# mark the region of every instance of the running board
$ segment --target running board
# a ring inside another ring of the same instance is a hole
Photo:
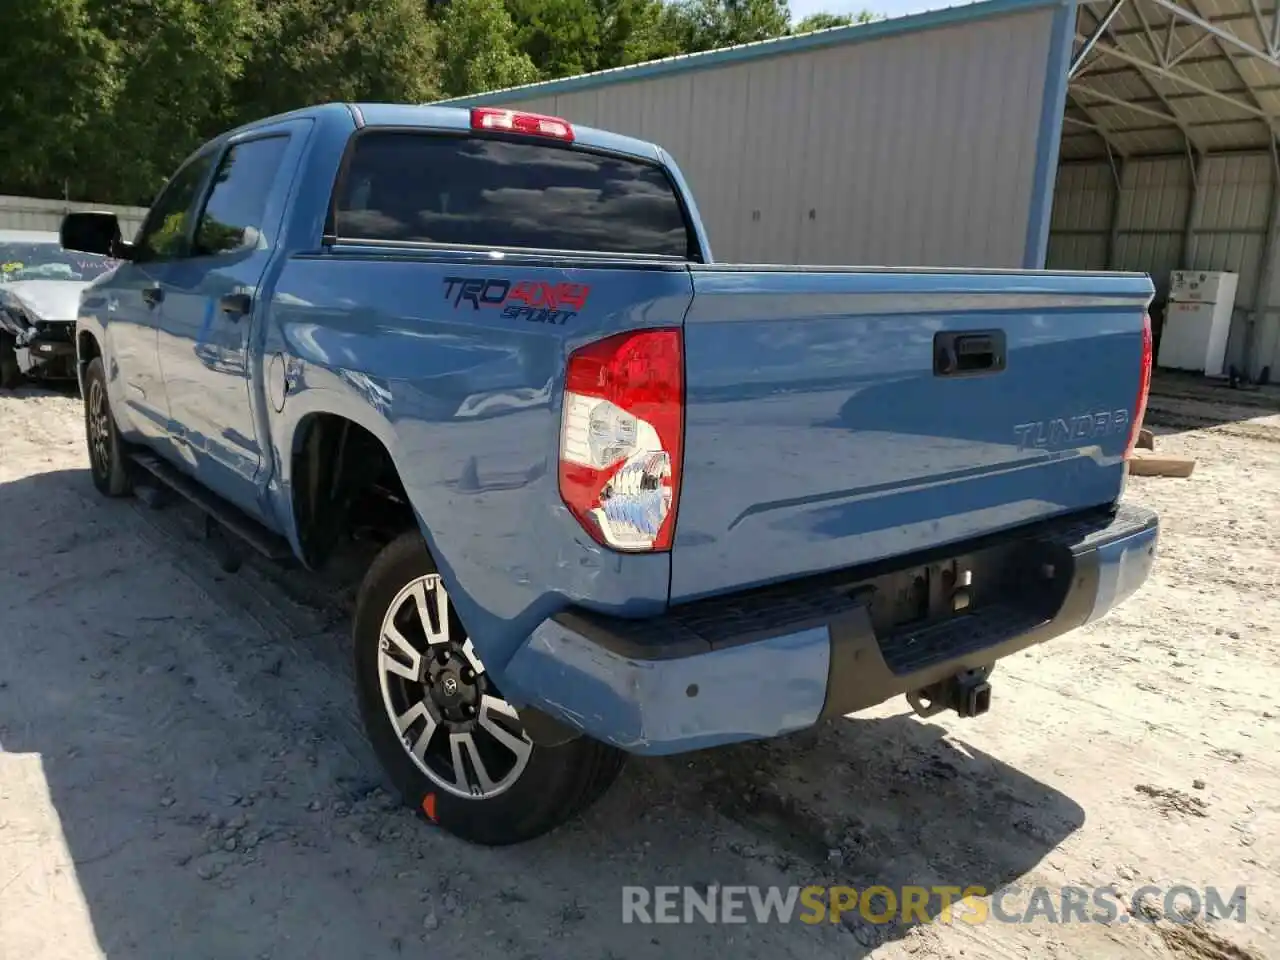
[[[240,509],[202,486],[185,474],[157,456],[145,452],[132,455],[132,461],[165,487],[180,495],[202,510],[206,515],[267,559],[284,563],[294,560],[293,550],[285,539],[273,533]]]

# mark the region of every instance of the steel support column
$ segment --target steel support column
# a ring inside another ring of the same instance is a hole
[[[1112,174],[1114,187],[1112,204],[1109,213],[1109,220],[1105,254],[1105,268],[1109,270],[1117,269],[1116,258],[1120,228],[1124,170],[1125,161],[1123,157],[1117,158],[1108,150],[1108,159]]]
[[[1280,252],[1280,154],[1277,150],[1277,144],[1274,137],[1271,142],[1272,175],[1271,180],[1271,200],[1266,237],[1260,259],[1253,304],[1249,314],[1241,354],[1241,367],[1250,380],[1256,375],[1253,366],[1257,335],[1270,312],[1270,302],[1276,275],[1276,260]]]
[[[1189,258],[1196,226],[1201,218],[1203,207],[1204,192],[1200,187],[1200,181],[1203,170],[1203,154],[1189,149],[1187,158],[1190,181],[1190,194],[1181,243],[1179,262],[1180,268],[1187,268],[1191,266]]]

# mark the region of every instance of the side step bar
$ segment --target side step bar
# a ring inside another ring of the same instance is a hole
[[[268,530],[257,521],[235,506],[203,487],[161,458],[148,453],[137,453],[132,456],[132,461],[165,487],[180,495],[199,508],[209,517],[264,557],[276,562],[287,563],[295,559],[292,549],[286,540]]]

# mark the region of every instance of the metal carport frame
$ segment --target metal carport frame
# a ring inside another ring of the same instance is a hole
[[[1270,155],[1271,191],[1265,234],[1254,273],[1251,314],[1243,345],[1243,368],[1249,370],[1258,346],[1256,334],[1280,317],[1277,263],[1280,252],[1280,156],[1277,152],[1277,121],[1280,117],[1280,0],[1270,9],[1262,9],[1263,0],[1082,0],[1078,5],[1075,47],[1068,75],[1068,94],[1061,152],[1061,161],[1106,160],[1116,188],[1107,247],[1108,267],[1115,253],[1124,164],[1137,158],[1184,156],[1191,188],[1180,255],[1185,264],[1203,202],[1203,171],[1206,158],[1255,151]]]

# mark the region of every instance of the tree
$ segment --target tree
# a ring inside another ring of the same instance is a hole
[[[790,29],[790,16],[787,0],[679,0],[677,7],[681,15],[683,28],[680,38],[682,52],[699,52],[739,44],[775,38],[786,35]]]
[[[240,123],[311,104],[333,100],[431,101],[439,96],[436,25],[422,0],[7,0],[5,22],[8,35],[0,57],[7,83],[0,97],[0,179],[7,189],[42,195],[62,195],[64,181],[73,197],[146,204],[184,156],[215,134]]]
[[[685,52],[680,40],[690,29],[682,9],[663,0],[595,0],[597,14],[599,43],[597,57],[597,69],[608,69],[676,55]]]
[[[80,194],[95,199],[113,199],[129,203],[148,203],[179,162],[202,142],[226,127],[234,114],[233,89],[253,48],[256,10],[252,0],[220,0],[215,4],[198,0],[87,0],[88,14],[109,43],[114,96],[109,108],[94,116],[80,137]]]
[[[85,159],[81,149],[87,127],[110,109],[115,96],[111,45],[90,19],[83,0],[8,0],[4,19],[5,41],[0,47],[0,75],[6,79],[0,88],[0,191],[61,197],[66,186],[76,193],[79,185],[65,182],[77,178]]]
[[[598,69],[600,11],[593,0],[507,0],[506,5],[515,28],[515,45],[529,58],[543,78],[555,78],[576,75]]]
[[[794,34],[800,34],[820,30],[873,22],[882,19],[882,15],[874,14],[866,9],[855,14],[834,14],[822,12],[809,15],[796,23],[790,31]]]
[[[23,194],[126,203],[148,203],[183,158],[214,135],[247,121],[326,101],[429,102],[445,94],[461,95],[873,19],[871,14],[810,16],[791,27],[785,0],[29,0],[3,0],[6,42],[0,49],[0,190]]]
[[[439,51],[444,93],[455,96],[512,86],[535,81],[538,77],[538,72],[526,54],[514,48],[509,39],[514,31],[512,20],[501,0],[452,0],[442,18]]]
[[[237,123],[331,100],[425,103],[438,97],[441,75],[437,61],[438,31],[422,0],[257,0],[257,36],[252,57],[236,90]]]

